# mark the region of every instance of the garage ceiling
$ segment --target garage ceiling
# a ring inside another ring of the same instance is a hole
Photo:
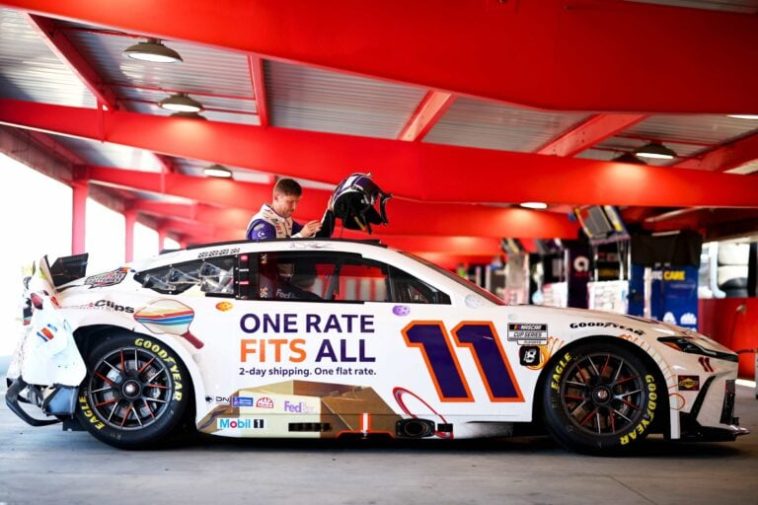
[[[70,178],[84,178],[127,208],[137,209],[147,220],[188,242],[241,238],[248,215],[267,198],[275,176],[296,176],[309,188],[301,217],[320,217],[330,187],[352,171],[370,171],[383,187],[396,195],[386,236],[571,237],[577,229],[566,213],[574,205],[597,203],[623,206],[627,219],[658,230],[667,228],[660,215],[682,207],[738,208],[723,214],[734,230],[758,230],[753,209],[758,205],[758,120],[730,116],[758,113],[758,1],[709,2],[565,0],[410,3],[391,0],[374,4],[334,1],[329,8],[309,2],[214,2],[166,0],[139,10],[128,4],[102,5],[89,1],[0,1],[0,111],[5,134],[20,135],[70,168]],[[182,56],[182,63],[148,63],[124,58],[123,50],[148,36],[156,36]],[[635,166],[611,161],[652,141],[660,142],[677,152],[677,158]],[[175,93],[184,93],[203,104],[202,119],[173,118],[156,104]],[[209,180],[201,169],[221,162],[233,172],[233,181]],[[522,210],[517,204],[535,199],[551,204],[547,211]],[[695,217],[683,226],[679,216],[671,226],[702,227]],[[724,223],[710,220],[710,234]]]

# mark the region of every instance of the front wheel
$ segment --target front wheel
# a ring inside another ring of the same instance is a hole
[[[662,397],[666,390],[652,367],[627,348],[611,343],[587,343],[562,351],[548,369],[542,397],[547,429],[554,439],[567,448],[581,452],[598,453],[618,452],[633,447],[649,434],[653,423],[659,414]]]
[[[187,370],[177,355],[163,343],[133,334],[123,333],[108,338],[95,346],[86,358],[88,371],[80,390],[77,405],[76,416],[82,425],[97,438],[111,445],[122,448],[143,448],[165,440],[180,424],[190,401],[190,382]]]

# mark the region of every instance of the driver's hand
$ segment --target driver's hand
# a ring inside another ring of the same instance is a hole
[[[303,227],[300,232],[300,236],[304,238],[310,238],[321,229],[321,222],[317,220],[313,220],[303,225]]]

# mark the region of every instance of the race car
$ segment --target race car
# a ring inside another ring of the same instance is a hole
[[[170,252],[97,275],[85,276],[87,255],[59,258],[51,267],[43,257],[26,288],[28,326],[8,373],[7,404],[19,416],[34,426],[62,421],[65,429],[84,429],[105,443],[124,448],[151,446],[175,435],[188,425],[204,433],[228,437],[336,438],[341,436],[446,439],[510,436],[542,428],[566,448],[589,453],[624,452],[652,433],[683,440],[730,440],[747,432],[733,415],[738,356],[706,336],[668,324],[605,312],[511,305],[457,276],[423,260],[370,241],[303,239],[213,244]],[[24,402],[39,408],[48,417],[32,416]]]

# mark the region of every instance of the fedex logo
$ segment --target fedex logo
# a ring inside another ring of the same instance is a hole
[[[292,402],[285,400],[283,408],[285,412],[292,413],[306,414],[315,413],[316,409],[312,406],[302,401],[298,402]]]

